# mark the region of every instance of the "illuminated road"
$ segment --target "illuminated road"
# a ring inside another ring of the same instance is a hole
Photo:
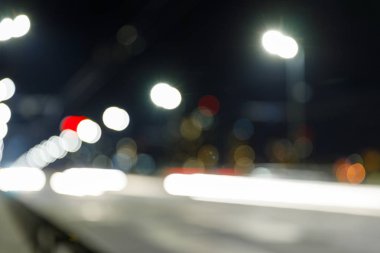
[[[40,214],[87,245],[102,252],[118,253],[125,252],[182,252],[186,253],[203,252],[220,253],[229,252],[286,253],[303,252],[314,253],[327,252],[336,253],[379,252],[380,244],[378,233],[380,225],[380,219],[376,217],[312,211],[307,211],[284,208],[260,207],[252,205],[239,205],[196,201],[183,197],[175,197],[165,194],[162,188],[162,180],[153,178],[129,177],[129,186],[122,192],[95,197],[73,197],[56,194],[49,190],[31,194],[19,194],[19,199]]]

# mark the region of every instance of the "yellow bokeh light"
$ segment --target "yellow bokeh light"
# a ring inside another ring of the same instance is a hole
[[[198,159],[203,162],[206,167],[211,167],[216,165],[219,159],[219,153],[216,147],[212,145],[204,145],[206,146],[202,146],[198,152]]]
[[[195,121],[191,119],[187,118],[186,118],[182,120],[180,127],[180,132],[182,137],[188,140],[195,140],[199,138],[201,136],[202,130],[201,126]]]

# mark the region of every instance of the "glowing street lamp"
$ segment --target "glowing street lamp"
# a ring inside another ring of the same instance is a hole
[[[293,58],[297,55],[299,48],[297,43],[292,37],[288,36],[285,35],[278,31],[272,30],[265,32],[262,37],[262,45],[266,51],[270,53],[278,56],[285,59],[289,59]]]
[[[12,19],[8,17],[1,20],[0,25],[0,41],[6,41],[12,38],[18,38],[23,36],[28,33],[29,30],[31,26],[30,20],[29,20],[28,16],[21,14],[23,15],[19,15],[13,19]]]
[[[182,97],[180,92],[175,88],[165,83],[159,83],[154,86],[153,87],[150,92],[150,97],[153,103],[157,106],[167,110],[171,110],[177,108],[180,104],[182,100]]]
[[[304,124],[305,113],[304,104],[307,99],[305,79],[305,54],[303,48],[297,44],[296,40],[289,36],[283,34],[282,32],[274,30],[269,30],[263,34],[261,41],[262,45],[266,52],[286,60],[286,70],[287,102],[286,107],[288,126],[288,135],[291,139],[293,135],[297,130],[297,128]]]

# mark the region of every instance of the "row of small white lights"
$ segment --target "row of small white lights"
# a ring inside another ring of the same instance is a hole
[[[0,81],[0,160],[1,162],[4,145],[3,139],[4,139],[8,132],[8,123],[11,118],[11,113],[12,115],[10,108],[2,101],[5,101],[9,99],[14,96],[15,90],[15,86],[14,82],[10,79],[9,78],[5,78],[1,80]]]
[[[23,166],[35,167],[39,168],[43,168],[52,163],[58,159],[62,159],[66,156],[68,152],[74,152],[78,151],[82,144],[82,140],[81,140],[76,132],[72,130],[63,130],[59,136],[53,136],[48,139],[43,141],[32,148],[15,161],[12,167]]]
[[[12,19],[8,17],[3,19],[0,23],[0,41],[4,41],[8,40],[12,38],[18,38],[23,36],[28,33],[29,30],[31,25],[29,18],[25,15],[19,15]]]

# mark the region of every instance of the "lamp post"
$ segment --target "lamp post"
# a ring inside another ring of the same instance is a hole
[[[286,93],[287,98],[286,105],[286,113],[288,138],[294,139],[294,134],[305,121],[305,107],[304,103],[306,102],[306,88],[304,75],[305,71],[305,56],[303,48],[299,46],[293,38],[278,31],[271,30],[264,33],[262,37],[262,45],[267,52],[286,60]]]

